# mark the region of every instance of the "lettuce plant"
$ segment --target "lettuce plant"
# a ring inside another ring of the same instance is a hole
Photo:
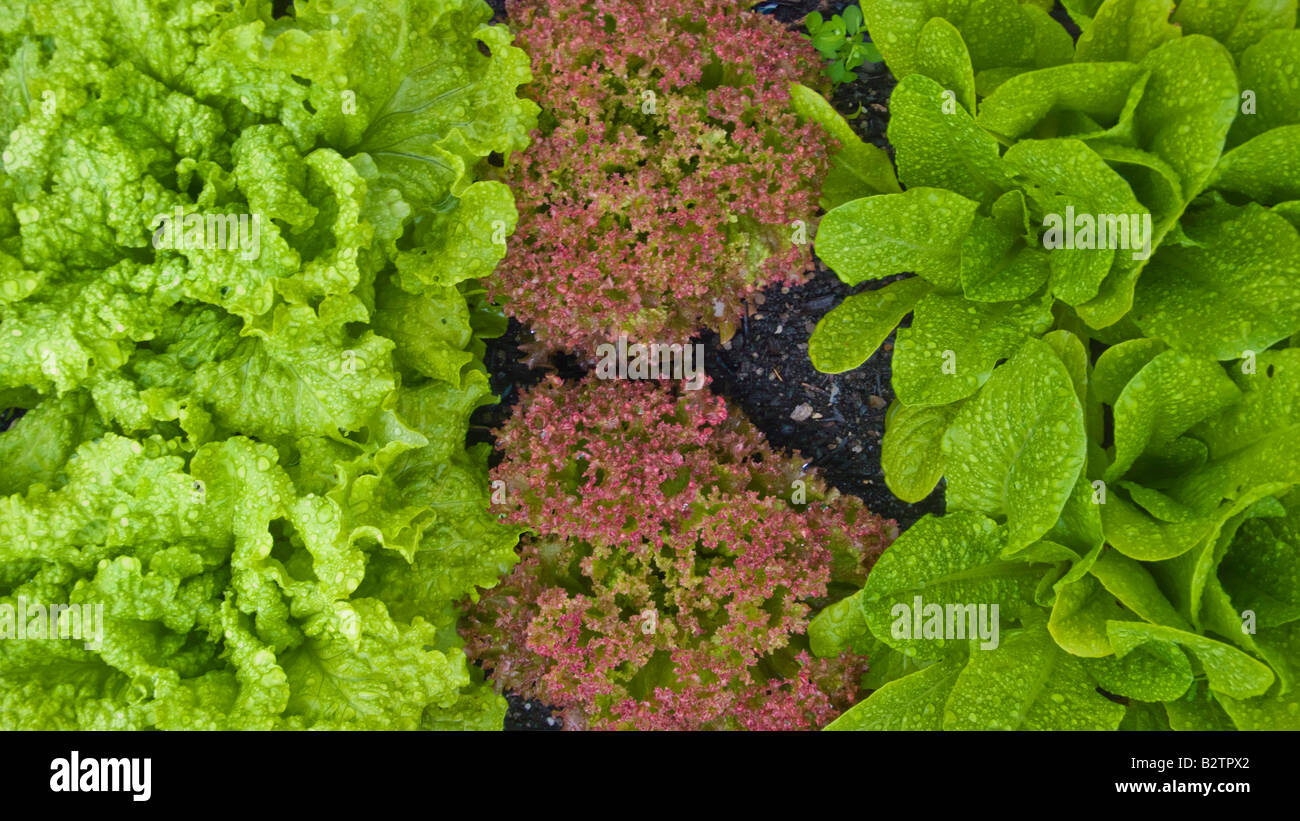
[[[34,603],[103,606],[102,639],[85,642],[57,638],[0,640],[0,725],[9,728],[407,728],[500,726],[505,703],[470,673],[454,625],[454,602],[497,580],[513,564],[517,532],[489,514],[486,446],[465,448],[468,416],[490,398],[480,339],[498,325],[472,280],[490,272],[505,250],[493,237],[514,227],[514,205],[505,185],[474,179],[488,154],[520,150],[537,112],[515,89],[530,79],[526,58],[480,0],[364,0],[301,4],[289,18],[273,20],[270,2],[66,2],[52,0],[0,11],[0,147],[0,404],[26,412],[0,439],[0,634],[8,639]]]
[[[862,593],[822,615],[812,630],[818,652],[875,651],[874,695],[840,721],[839,727],[1300,727],[1295,642],[1300,635],[1296,485],[1300,485],[1300,112],[1295,69],[1300,48],[1294,3],[1242,15],[1247,3],[1112,0],[1071,6],[1085,26],[1076,46],[1037,9],[1007,0],[982,0],[957,11],[942,3],[878,0],[863,4],[867,25],[899,82],[892,98],[889,134],[904,192],[861,182],[858,198],[834,202],[817,235],[817,252],[849,284],[909,271],[917,275],[849,298],[822,321],[809,344],[814,364],[826,371],[843,371],[862,363],[910,312],[911,326],[898,329],[893,365],[897,401],[888,414],[883,457],[889,487],[904,500],[919,500],[945,479],[949,516],[921,521],[883,557]],[[996,650],[897,629],[888,615],[922,589],[936,603],[997,603],[1009,631]]]
[[[562,708],[569,728],[711,729],[793,729],[821,727],[852,702],[861,668],[860,658],[811,659],[804,630],[815,609],[855,588],[889,537],[889,524],[865,510],[859,500],[829,491],[799,460],[776,455],[749,423],[729,412],[721,399],[700,391],[675,391],[655,383],[586,381],[574,386],[554,378],[528,393],[497,439],[506,456],[493,475],[504,485],[506,520],[530,531],[521,544],[521,561],[499,587],[484,594],[465,624],[469,651],[501,686]]]
[[[576,0],[534,0],[509,6],[522,45],[534,59],[535,82],[530,90],[545,112],[531,146],[508,162],[503,174],[519,199],[520,227],[489,290],[547,346],[585,351],[622,333],[646,341],[687,338],[706,325],[731,336],[747,296],[773,282],[801,282],[812,260],[807,239],[815,223],[818,186],[826,171],[831,142],[817,126],[799,122],[790,106],[790,82],[818,83],[819,55],[795,33],[731,0],[650,0],[640,3]]]
[[[842,14],[835,14],[828,21],[818,12],[812,12],[803,20],[810,42],[829,63],[826,71],[835,86],[858,79],[853,70],[866,62],[878,63],[883,60],[877,48],[871,42],[864,42],[865,32],[861,10],[856,6],[848,6]]]

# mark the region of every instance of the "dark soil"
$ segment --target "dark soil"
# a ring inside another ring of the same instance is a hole
[[[713,379],[712,388],[742,409],[773,446],[803,455],[834,488],[860,497],[875,514],[896,520],[904,530],[926,513],[942,513],[943,501],[941,488],[917,505],[896,499],[885,484],[881,464],[881,445],[886,411],[893,398],[891,371],[893,336],[863,366],[842,374],[819,373],[808,358],[808,338],[819,319],[853,290],[842,283],[819,260],[816,275],[808,284],[794,288],[773,287],[764,292],[766,299],[729,343],[723,346],[715,333],[704,337],[706,370]],[[888,280],[868,286],[882,287]]]
[[[538,701],[531,701],[511,693],[506,693],[508,707],[504,722],[504,729],[522,731],[559,731],[562,726],[562,720],[554,715],[551,708]]]
[[[532,332],[517,320],[511,317],[506,333],[500,338],[487,340],[485,363],[494,395],[499,398],[498,403],[480,408],[472,415],[468,443],[488,442],[495,444],[493,432],[509,418],[521,392],[540,382],[548,371],[567,379],[580,379],[588,372],[573,355],[563,352],[552,354],[543,366],[535,367],[528,363],[519,348],[533,343]],[[494,450],[489,464],[494,467],[501,461],[502,455]]]
[[[1080,35],[1081,31],[1058,0],[1052,10],[1051,15],[1057,22],[1061,23],[1076,41]]]
[[[6,409],[0,410],[0,432],[6,431],[25,413],[25,409],[15,408]]]

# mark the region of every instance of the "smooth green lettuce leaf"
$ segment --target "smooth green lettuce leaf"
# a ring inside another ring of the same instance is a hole
[[[935,405],[951,403],[971,396],[988,380],[998,362],[1013,355],[1029,339],[1047,330],[1052,316],[1044,300],[1036,297],[1021,302],[988,304],[969,302],[960,297],[931,293],[917,302],[911,327],[898,330],[893,361],[895,391],[900,400],[911,405]]]
[[[1277,29],[1292,29],[1296,26],[1296,0],[1180,0],[1171,22],[1181,26],[1188,34],[1203,34],[1222,42],[1234,55],[1254,43],[1265,33]]]
[[[1129,91],[1142,72],[1138,65],[1125,62],[1097,62],[1068,64],[1025,73],[1009,79],[983,101],[978,118],[979,125],[1008,142],[1027,136],[1052,113],[1065,111],[1086,114],[1094,119],[1113,122],[1117,120],[1129,96]]]
[[[1300,689],[1293,687],[1285,692],[1271,691],[1258,698],[1244,699],[1221,693],[1215,693],[1215,698],[1239,730],[1300,730]],[[1296,679],[1295,660],[1300,649],[1300,630],[1293,624],[1286,627],[1262,632],[1258,637],[1262,643],[1268,638],[1275,642],[1292,681]]]
[[[1153,358],[1127,383],[1114,403],[1114,429],[1115,457],[1104,478],[1110,481],[1122,476],[1140,456],[1150,450],[1160,450],[1194,425],[1226,408],[1240,397],[1240,393],[1217,362],[1189,356],[1178,351],[1166,351]]]
[[[800,83],[791,83],[791,105],[802,118],[819,123],[839,144],[839,150],[832,156],[832,166],[822,184],[822,206],[829,210],[852,200],[874,194],[901,193],[893,163],[887,152],[877,146],[865,143],[822,95]]]
[[[1219,695],[1210,691],[1204,681],[1198,681],[1188,690],[1186,695],[1182,698],[1164,703],[1171,728],[1175,730],[1206,731],[1228,731],[1236,729],[1232,721],[1226,714],[1218,701]]]
[[[1200,635],[1163,626],[1130,622],[1114,621],[1109,624],[1108,633],[1117,655],[1122,658],[1135,648],[1153,640],[1173,642],[1192,652],[1204,668],[1212,691],[1233,697],[1246,698],[1263,694],[1275,680],[1273,674],[1265,665],[1231,646]]]
[[[820,657],[835,657],[846,651],[863,653],[876,642],[869,629],[859,599],[860,593],[827,606],[809,623],[808,634],[813,652]]]
[[[1163,641],[1153,641],[1138,646],[1122,658],[1108,657],[1083,660],[1084,667],[1105,691],[1116,695],[1147,702],[1168,702],[1184,696],[1193,683],[1194,676],[1188,656],[1174,643]]]
[[[1212,518],[1207,517],[1175,522],[1162,521],[1124,499],[1119,493],[1110,493],[1101,511],[1102,526],[1107,542],[1122,554],[1141,561],[1160,561],[1182,555],[1207,538],[1214,531],[1215,523]]]
[[[1181,629],[1188,629],[1188,624],[1168,600],[1156,581],[1140,562],[1135,561],[1116,551],[1103,551],[1090,568],[1090,572],[1111,595],[1141,618],[1154,624],[1161,624]]]
[[[892,73],[901,79],[920,70],[923,64],[917,52],[921,33],[928,22],[935,17],[944,18],[956,28],[969,50],[973,67],[976,73],[1001,69],[1013,71],[1065,62],[1069,59],[1071,49],[1070,36],[1041,9],[1022,5],[1015,0],[968,0],[954,3],[943,0],[867,0],[860,4],[866,25]]]
[[[1254,104],[1254,112],[1246,111],[1243,98],[1243,114],[1237,118],[1230,134],[1230,144],[1238,145],[1275,128],[1300,123],[1300,88],[1297,84],[1297,67],[1300,63],[1300,32],[1293,30],[1270,32],[1244,51],[1238,61],[1238,75],[1243,94],[1248,92]]]
[[[1204,36],[1190,35],[1166,43],[1148,54],[1139,65],[1152,74],[1136,114],[1137,127],[1144,137],[1142,146],[1167,162],[1182,181],[1184,200],[1189,201],[1203,188],[1221,153],[1229,129],[1236,115],[1239,101],[1232,58],[1221,44]]]
[[[958,285],[961,239],[974,216],[978,203],[947,190],[932,188],[913,188],[905,192],[858,199],[832,209],[821,220],[815,244],[816,253],[845,283],[852,284],[905,272],[914,272],[940,288],[955,289]]]
[[[918,301],[932,289],[923,278],[915,277],[897,281],[876,289],[849,296],[820,320],[808,341],[809,356],[817,370],[826,373],[839,373],[856,368],[872,356],[903,318],[912,311]]]
[[[1219,204],[1184,219],[1183,228],[1197,245],[1165,247],[1152,259],[1137,287],[1133,318],[1146,333],[1184,351],[1223,360],[1238,359],[1248,351],[1262,351],[1300,329],[1300,233],[1283,218],[1253,203],[1241,209]]]
[[[943,438],[948,503],[951,509],[975,511],[1008,519],[1008,544],[1013,550],[1036,541],[1054,525],[1075,485],[1087,455],[1082,408],[1065,366],[1046,342],[1030,341],[1007,364],[997,369],[981,392],[958,413]]]
[[[1180,37],[1183,30],[1169,21],[1175,7],[1174,0],[1108,0],[1097,8],[1091,24],[1082,31],[1076,45],[1075,60],[1081,62],[1139,61],[1147,54],[1165,42]]]
[[[925,517],[906,531],[876,563],[863,590],[854,596],[865,614],[867,625],[878,639],[908,655],[919,659],[940,658],[953,648],[955,639],[938,636],[911,636],[913,622],[928,614],[913,612],[917,597],[922,600],[922,606],[935,605],[941,608],[971,604],[998,605],[1001,618],[1013,618],[1026,606],[1043,568],[1024,562],[1003,560],[1000,555],[1005,545],[1004,537],[993,521],[974,513],[956,513],[941,518]]]
[[[992,652],[971,651],[971,660],[957,678],[945,710],[944,729],[1057,730],[1085,730],[1116,729],[1124,715],[1124,707],[1099,694],[1081,661],[1062,650],[1043,626],[1037,625],[1008,633],[997,650]]]
[[[1098,658],[1113,654],[1106,631],[1106,625],[1109,620],[1129,617],[1131,613],[1092,576],[1083,576],[1078,581],[1058,587],[1048,623],[1048,630],[1058,646],[1077,657]]]
[[[1254,613],[1260,628],[1274,627],[1300,620],[1300,507],[1292,495],[1288,518],[1257,518],[1243,523],[1220,565],[1218,575],[1236,607]]]
[[[959,655],[935,663],[909,675],[890,681],[828,725],[826,729],[836,731],[871,730],[943,730],[944,709],[953,687],[964,666],[965,659]]]
[[[903,500],[912,503],[920,502],[931,493],[944,473],[942,445],[944,434],[960,408],[961,403],[933,406],[908,406],[896,400],[887,413],[886,428],[881,447],[881,464],[889,490]]]
[[[957,28],[941,16],[930,19],[921,30],[916,46],[917,69],[919,73],[934,80],[946,90],[953,91],[956,99],[972,116],[976,111],[976,95],[974,71],[966,44]]]
[[[1076,306],[1097,296],[1102,281],[1114,265],[1121,268],[1134,265],[1136,257],[1146,252],[1146,248],[1133,242],[1135,235],[1133,223],[1148,212],[1136,199],[1126,180],[1113,170],[1084,142],[1071,139],[1021,141],[1007,151],[1004,160],[1009,172],[1025,183],[1036,214],[1046,213],[1065,220],[1071,212],[1092,215],[1126,215],[1122,224],[1100,217],[1096,229],[1119,237],[1095,248],[1055,246],[1050,250],[1053,293],[1064,302]]]
[[[976,216],[962,246],[960,267],[961,287],[967,299],[982,302],[1007,302],[1025,299],[1037,292],[1049,276],[1051,259],[1038,245],[1037,236],[1029,226],[1029,214],[1023,193],[1016,190],[1005,193],[993,203],[991,217]]]
[[[1210,186],[1218,190],[1244,196],[1264,205],[1273,205],[1300,199],[1300,142],[1300,125],[1289,125],[1276,128],[1251,139],[1223,156],[1210,182]]]
[[[909,189],[928,188],[941,189],[987,205],[1010,187],[1000,161],[997,142],[977,124],[968,111],[951,98],[952,92],[924,75],[916,74],[903,79],[890,97],[889,141],[894,147],[900,182]]]

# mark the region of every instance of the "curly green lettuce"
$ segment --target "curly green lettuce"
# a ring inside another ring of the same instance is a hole
[[[506,707],[465,661],[452,607],[510,570],[518,533],[489,514],[486,445],[465,447],[470,413],[493,400],[482,363],[483,339],[501,329],[476,283],[500,260],[517,215],[507,187],[475,178],[488,156],[524,148],[538,109],[515,93],[531,77],[527,60],[481,0],[343,0],[300,4],[289,17],[273,18],[270,1],[51,0],[0,11],[0,406],[26,411],[0,439],[0,728],[499,728]],[[93,640],[18,637],[17,621],[33,604],[102,605],[102,635]]]

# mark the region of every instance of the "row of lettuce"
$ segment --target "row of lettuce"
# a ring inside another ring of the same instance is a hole
[[[0,133],[5,134],[0,192],[0,405],[27,411],[0,439],[0,630],[13,639],[16,613],[26,640],[0,640],[0,726],[11,728],[499,728],[506,706],[466,661],[455,627],[457,602],[494,583],[513,564],[518,533],[488,511],[487,446],[466,447],[469,415],[492,397],[481,361],[485,338],[502,329],[476,282],[498,263],[517,214],[507,185],[475,178],[484,158],[524,147],[538,108],[516,92],[529,78],[528,58],[478,1],[302,3],[293,18],[273,18],[270,2],[65,2],[8,3],[0,13]],[[102,606],[102,628],[78,641],[47,635],[33,605]],[[259,215],[258,256],[239,253],[203,233],[211,215]],[[179,209],[182,240],[159,250],[152,232]]]
[[[864,657],[813,658],[806,628],[817,610],[857,589],[894,532],[854,499],[841,498],[707,393],[603,382],[538,387],[499,436],[506,461],[490,476],[488,444],[466,446],[471,413],[491,401],[484,340],[505,332],[501,301],[536,330],[538,347],[585,347],[616,328],[644,339],[685,338],[707,324],[729,336],[749,295],[772,281],[801,282],[812,256],[807,242],[791,242],[791,222],[816,223],[818,188],[836,143],[789,106],[791,82],[822,86],[821,58],[799,35],[729,0],[661,0],[650,3],[529,2],[511,5],[519,44],[481,0],[344,0],[304,3],[278,17],[268,2],[47,0],[0,9],[0,161],[0,407],[22,411],[0,441],[0,727],[45,729],[500,728],[507,686],[561,708],[568,727],[820,728],[859,699]]]
[[[872,656],[871,696],[833,723],[834,728],[1280,729],[1300,727],[1300,204],[1300,40],[1294,4],[1136,0],[1064,3],[1083,30],[1076,43],[1033,3],[864,1],[865,23],[898,82],[888,130],[899,177],[880,179],[889,159],[870,146],[856,146],[858,189],[829,199],[817,237],[817,253],[847,283],[916,274],[849,297],[821,321],[809,344],[816,366],[835,373],[860,366],[899,325],[892,363],[897,400],[888,413],[883,458],[888,485],[902,499],[920,500],[944,479],[948,515],[921,520],[883,555],[862,591],[822,612],[810,628],[816,653],[832,656],[849,649]],[[1004,628],[996,647],[947,635],[898,617],[928,602],[997,604]]]
[[[1300,38],[1293,9],[1240,15],[1244,3],[1113,0],[1065,4],[1084,30],[1077,43],[1036,1],[864,1],[861,18],[895,77],[887,153],[862,142],[823,97],[830,87],[814,44],[732,0],[512,2],[509,32],[480,0],[333,0],[274,17],[269,3],[47,1],[1,10],[0,406],[25,412],[0,438],[0,637],[0,695],[4,728],[500,728],[506,688],[559,707],[569,728],[1294,728],[1300,635],[1300,234]],[[550,380],[528,393],[497,437],[503,462],[488,472],[489,445],[466,446],[471,413],[491,401],[483,341],[505,331],[504,309],[534,330],[536,353],[565,348],[586,357],[615,336],[684,342],[703,327],[729,338],[760,288],[805,281],[815,234],[818,255],[848,283],[890,278],[828,313],[809,342],[814,365],[831,373],[858,367],[898,329],[884,459],[890,490],[912,502],[945,481],[949,514],[897,530],[780,453],[721,399],[659,383]],[[898,612],[930,604],[991,606],[995,638],[900,630]],[[33,602],[103,607],[102,633],[89,642],[36,634],[25,617]],[[233,253],[203,226],[259,214],[256,254]],[[1093,248],[1100,219],[1125,216],[1125,248]],[[1066,247],[1045,248],[1045,217],[1070,216]]]

